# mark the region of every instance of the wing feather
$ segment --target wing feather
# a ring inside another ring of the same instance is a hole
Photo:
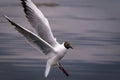
[[[42,50],[42,52],[46,54],[46,55],[51,52],[54,51],[53,47],[48,43],[38,36],[32,32],[22,27],[14,22],[9,18],[7,16],[3,16],[14,26],[15,26],[15,29],[20,33],[33,45],[41,50]]]
[[[36,6],[31,0],[21,0],[23,8],[24,8],[24,11],[28,20],[33,27],[36,31],[38,35],[39,36],[54,47],[55,46],[59,44],[54,37],[50,27],[49,23],[47,19],[43,14]]]

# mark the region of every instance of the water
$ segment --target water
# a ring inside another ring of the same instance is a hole
[[[65,77],[56,67],[52,68],[50,73],[48,77],[48,80],[120,80],[120,26],[119,28],[120,22],[120,11],[119,9],[120,5],[120,1],[118,0],[33,0],[42,11],[48,19],[49,21],[54,35],[61,44],[64,41],[69,41],[73,44],[74,50],[69,50],[69,53],[65,56],[63,60],[61,61],[65,68],[69,73],[70,75],[69,77]],[[0,80],[45,80],[44,76],[44,72],[46,63],[46,56],[42,54],[41,54],[33,48],[25,41],[24,37],[19,34],[14,28],[14,27],[9,24],[2,16],[4,14],[8,15],[10,17],[16,22],[23,26],[32,31],[32,28],[26,18],[25,18],[22,6],[20,4],[20,0],[1,0],[0,3]]]

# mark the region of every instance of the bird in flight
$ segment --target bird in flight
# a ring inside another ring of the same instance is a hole
[[[17,24],[7,16],[5,14],[4,16],[14,27],[15,25],[15,29],[25,37],[28,42],[36,48],[42,51],[44,54],[49,56],[47,62],[45,72],[45,77],[47,78],[48,75],[52,66],[58,66],[58,67],[66,76],[70,76],[69,75],[66,70],[65,70],[60,62],[60,61],[65,55],[70,48],[73,49],[70,43],[71,42],[66,41],[61,44],[57,42],[56,38],[54,37],[50,27],[49,23],[47,19],[43,14],[31,0],[21,0],[21,3],[24,9],[24,10],[26,17],[34,29],[35,29],[36,33],[34,33],[31,31],[23,27],[18,24]]]

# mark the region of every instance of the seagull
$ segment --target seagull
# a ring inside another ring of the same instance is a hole
[[[45,77],[47,78],[49,73],[52,66],[58,66],[59,69],[67,76],[69,76],[68,72],[64,69],[62,63],[61,65],[60,61],[65,55],[70,48],[73,49],[69,41],[66,41],[61,44],[58,42],[57,41],[55,37],[54,37],[50,27],[50,25],[47,19],[43,14],[31,0],[21,0],[21,3],[24,9],[24,10],[26,17],[32,26],[33,28],[36,32],[36,33],[33,32],[23,27],[16,23],[11,19],[8,16],[4,15],[5,19],[7,19],[14,27],[15,25],[15,29],[24,36],[27,41],[33,46],[38,49],[43,53],[46,55],[50,56],[48,57],[45,71]]]

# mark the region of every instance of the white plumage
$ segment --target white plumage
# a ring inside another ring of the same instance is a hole
[[[48,21],[44,15],[42,13],[35,5],[31,0],[21,0],[22,6],[23,4],[24,11],[28,20],[35,30],[37,34],[34,33],[27,29],[23,27],[18,24],[17,24],[8,17],[6,15],[4,16],[11,24],[15,26],[15,29],[25,37],[30,44],[35,46],[35,47],[39,49],[44,53],[46,54],[44,55],[52,54],[52,56],[49,56],[49,58],[46,65],[45,76],[46,77],[48,76],[50,69],[52,66],[57,65],[61,71],[62,70],[65,74],[67,77],[68,75],[68,74],[64,69],[60,63],[59,61],[63,58],[67,51],[67,49],[72,48],[69,42],[64,42],[63,44],[59,44],[54,37],[52,32]]]

